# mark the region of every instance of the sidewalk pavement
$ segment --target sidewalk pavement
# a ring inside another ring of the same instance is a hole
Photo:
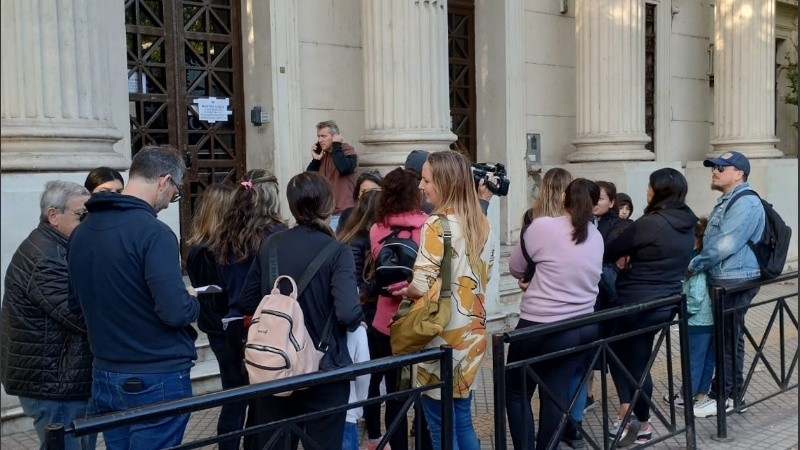
[[[743,414],[732,413],[727,416],[728,437],[734,439],[729,442],[720,442],[711,438],[716,435],[716,417],[695,419],[697,448],[705,450],[775,450],[798,449],[798,388],[794,389],[759,403],[751,404],[749,410]],[[776,321],[769,333],[764,333],[773,314],[773,304],[753,307],[747,314],[746,323],[756,342],[764,342],[768,366],[762,361],[754,368],[746,399],[762,398],[778,390],[772,371],[780,375],[781,369],[778,343],[780,339]],[[494,415],[491,355],[487,354],[484,358],[479,379],[473,397],[473,419],[483,450],[494,450],[493,423]],[[215,433],[219,408],[193,413],[187,428],[184,443],[211,436]],[[654,401],[665,416],[669,417],[669,409],[661,399],[668,391],[666,352],[662,349],[651,371],[654,384]],[[3,450],[38,450],[38,441],[33,430],[1,437]],[[597,443],[603,441],[602,406],[597,404],[584,418],[584,427]],[[771,285],[763,288],[754,303],[797,291],[796,280],[782,285]],[[798,351],[797,329],[792,327],[787,315],[785,335],[786,353],[791,356]],[[685,447],[685,442],[681,436],[653,445],[654,449],[679,449]],[[671,332],[673,363],[674,370],[679,373],[678,333],[675,327]],[[745,378],[752,364],[754,348],[747,342],[746,349]],[[786,299],[795,321],[798,317],[798,299],[796,295]],[[611,415],[616,409],[616,397],[611,383],[607,407]],[[653,414],[652,421],[657,433],[666,429]],[[798,367],[794,366],[790,386],[798,384]],[[599,376],[595,384],[595,396],[599,398],[600,389]],[[680,427],[683,410],[676,410]],[[98,449],[105,449],[101,436],[98,440]],[[534,418],[538,413],[538,407],[534,404]],[[675,390],[681,384],[676,379]],[[508,437],[508,448],[513,448]]]

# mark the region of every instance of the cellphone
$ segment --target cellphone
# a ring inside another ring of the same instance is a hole
[[[404,280],[392,284],[386,287],[386,291],[390,293],[393,292],[397,291],[406,287],[409,285],[409,281]]]
[[[315,145],[315,153],[319,154],[320,152],[321,154],[322,150],[320,144],[317,142]]]
[[[123,383],[122,388],[124,392],[133,393],[140,392],[144,390],[144,385],[142,380],[138,378],[127,378]]]

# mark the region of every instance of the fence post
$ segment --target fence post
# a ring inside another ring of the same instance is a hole
[[[453,414],[454,410],[453,397],[453,364],[452,347],[448,346],[442,346],[443,353],[440,365],[441,369],[441,378],[444,383],[441,395],[441,403],[442,409],[441,414],[441,450],[453,450],[453,439]]]
[[[64,427],[62,423],[53,423],[46,426],[44,431],[45,435],[45,448],[48,450],[65,450],[65,438]]]
[[[688,323],[688,313],[686,307],[686,295],[682,294],[680,305],[679,338],[681,369],[681,373],[683,380],[681,394],[684,400],[684,416],[686,427],[686,441],[687,449],[696,449],[696,433],[693,408],[690,406],[693,399],[691,375],[691,362],[689,346]],[[674,407],[669,408],[674,412]]]
[[[492,338],[493,374],[494,406],[494,428],[495,450],[506,450],[507,446],[506,437],[505,394],[505,347],[502,335],[494,334]]]
[[[717,434],[710,437],[714,440],[725,442],[733,441],[733,438],[728,438],[727,433],[726,399],[725,390],[726,369],[728,369],[725,364],[725,339],[724,334],[725,332],[723,294],[724,288],[715,285],[711,290],[712,305],[714,320],[715,367],[716,389],[717,397],[716,401],[717,405]]]

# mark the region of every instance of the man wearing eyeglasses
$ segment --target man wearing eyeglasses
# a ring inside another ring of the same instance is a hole
[[[84,312],[89,339],[94,357],[92,403],[90,414],[103,414],[144,405],[191,396],[190,368],[197,356],[194,341],[197,335],[191,325],[198,317],[199,307],[193,288],[183,285],[178,241],[171,229],[157,218],[157,213],[181,198],[180,186],[186,170],[182,157],[176,152],[164,148],[152,146],[141,149],[134,157],[129,172],[129,181],[120,194],[96,193],[86,204],[90,214],[73,235],[68,262],[76,307]],[[189,414],[146,423],[133,424],[103,432],[107,449],[164,448],[181,444]]]
[[[722,193],[710,214],[703,241],[703,250],[690,261],[687,274],[707,271],[709,285],[731,288],[760,279],[760,269],[754,253],[747,244],[759,240],[765,228],[765,212],[758,197],[754,195],[742,195],[731,204],[731,199],[739,196],[741,192],[752,189],[747,181],[750,173],[750,164],[746,156],[736,151],[731,151],[704,161],[704,167],[711,167],[711,188]],[[732,395],[737,394],[741,400],[743,396],[744,331],[743,327],[746,308],[725,316],[724,354],[725,372],[725,392],[716,392],[716,374],[708,397],[713,399],[694,406],[695,417],[705,417],[716,414],[716,397],[724,394],[728,410],[734,409]],[[758,287],[740,292],[725,294],[723,304],[728,308],[748,306],[758,292]],[[729,332],[733,329],[737,337],[736,341],[731,341]],[[734,362],[734,346],[738,347]],[[741,413],[746,410],[742,402]]]
[[[79,184],[65,181],[49,181],[40,199],[40,223],[20,245],[13,256],[6,273],[0,325],[0,379],[7,393],[18,396],[24,413],[34,419],[34,427],[41,444],[45,443],[44,430],[49,423],[68,423],[86,416],[91,387],[92,356],[87,339],[84,321],[80,314],[70,311],[68,301],[68,279],[67,252],[69,239],[86,213],[85,204],[90,195],[87,189]],[[94,448],[96,435],[79,438],[69,436],[65,439],[66,449]]]

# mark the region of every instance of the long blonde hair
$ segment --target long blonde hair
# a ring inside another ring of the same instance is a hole
[[[525,214],[523,218],[523,225],[527,225],[536,218],[541,217],[559,217],[564,214],[563,197],[569,184],[573,179],[571,173],[564,169],[556,167],[548,170],[544,175],[536,196],[533,200],[530,208]]]
[[[471,265],[479,263],[483,248],[487,241],[489,233],[489,223],[480,206],[470,166],[463,155],[455,151],[438,151],[430,154],[426,162],[430,165],[432,177],[431,182],[436,189],[441,199],[440,204],[434,209],[434,213],[445,214],[447,210],[452,209],[458,221],[461,225],[466,244],[467,255]]]
[[[200,203],[192,219],[192,228],[190,237],[187,240],[187,245],[205,245],[214,240],[222,225],[224,215],[231,206],[233,202],[234,185],[227,183],[213,183],[206,188],[203,192]]]

